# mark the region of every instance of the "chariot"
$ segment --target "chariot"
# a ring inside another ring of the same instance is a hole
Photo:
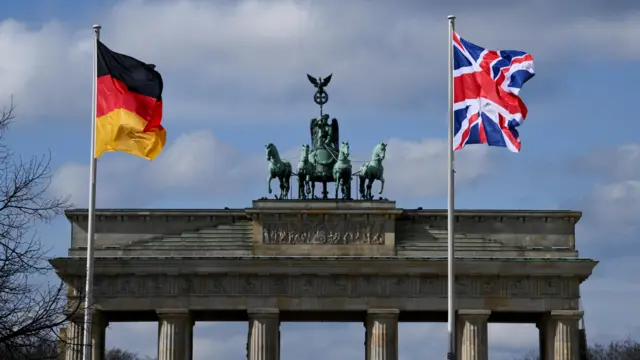
[[[323,107],[328,101],[328,95],[325,88],[330,82],[332,74],[324,79],[320,78],[316,79],[307,74],[308,79],[317,89],[314,95],[314,102],[320,106],[320,116],[310,120],[310,135],[311,145],[306,144],[302,145],[300,161],[295,173],[290,162],[281,158],[276,146],[272,143],[266,144],[266,155],[269,166],[268,191],[272,194],[271,181],[276,178],[280,181],[280,196],[276,195],[276,199],[289,199],[291,191],[290,180],[292,176],[296,176],[298,180],[298,199],[329,199],[327,183],[335,183],[335,199],[352,200],[351,182],[355,175],[359,178],[359,198],[363,200],[373,200],[371,192],[373,181],[378,180],[381,184],[380,195],[384,189],[384,169],[382,163],[386,154],[386,143],[378,143],[373,150],[371,160],[363,162],[361,168],[356,173],[352,172],[349,143],[345,141],[340,142],[339,123],[337,119],[323,113]],[[322,183],[322,193],[320,198],[315,196],[315,183]]]

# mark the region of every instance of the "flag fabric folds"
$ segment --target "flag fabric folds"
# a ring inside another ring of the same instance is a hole
[[[95,158],[100,157],[104,152],[115,151],[124,152],[151,160],[155,158],[162,150],[166,142],[166,130],[161,126],[162,114],[162,99],[163,83],[161,75],[155,69],[155,65],[147,64],[132,57],[114,52],[98,40],[97,47],[96,129],[96,147]]]
[[[513,152],[520,152],[521,144],[517,128],[526,119],[527,109],[519,95],[522,85],[534,76],[533,56],[525,52],[513,50],[488,50],[464,40],[455,31],[453,35],[454,121],[454,150],[461,150],[465,145],[484,143],[490,146],[506,147]]]

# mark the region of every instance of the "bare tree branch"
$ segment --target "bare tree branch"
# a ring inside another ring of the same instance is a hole
[[[607,344],[597,343],[587,348],[586,360],[636,360],[640,359],[640,342],[629,339],[622,341],[613,341]],[[539,360],[540,358],[537,351],[531,351],[518,360]]]
[[[6,144],[6,137],[10,126],[14,120],[15,105],[12,103],[0,111],[0,358],[9,360],[14,359],[47,359],[46,354],[58,348],[58,329],[68,321],[69,312],[65,315],[66,287],[62,282],[55,284],[39,284],[52,269],[46,260],[49,249],[41,241],[36,231],[36,225],[49,222],[62,213],[68,206],[68,198],[50,197],[47,191],[51,181],[50,154],[25,159],[13,153]]]

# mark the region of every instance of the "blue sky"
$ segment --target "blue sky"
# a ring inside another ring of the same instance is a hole
[[[309,119],[318,115],[305,74],[324,76],[334,72],[326,111],[340,120],[340,133],[357,159],[367,159],[376,142],[389,142],[385,163],[386,197],[397,200],[400,207],[446,207],[446,14],[457,14],[457,31],[466,39],[487,48],[527,50],[536,58],[536,75],[520,92],[530,112],[520,131],[524,147],[520,154],[482,146],[469,147],[458,153],[457,207],[464,208],[575,209],[585,212],[578,226],[577,243],[582,255],[602,261],[582,289],[589,337],[594,341],[631,336],[640,339],[640,327],[631,320],[640,318],[640,310],[633,304],[640,291],[635,275],[640,268],[637,242],[640,193],[640,144],[637,140],[638,125],[632,113],[640,58],[640,3],[629,1],[573,0],[472,1],[447,2],[431,0],[373,1],[111,1],[34,0],[0,4],[0,104],[8,104],[13,94],[18,118],[7,137],[10,146],[23,156],[51,151],[54,174],[51,195],[70,195],[77,206],[86,207],[88,184],[92,24],[103,24],[102,40],[113,49],[156,64],[165,78],[165,124],[169,139],[163,154],[154,163],[121,154],[107,154],[98,161],[98,207],[247,207],[252,199],[266,195],[264,144],[273,141],[284,155],[297,164],[300,144],[309,142]],[[330,346],[337,360],[363,356],[361,324],[284,324],[282,359],[294,359],[309,350],[299,345],[301,336],[313,336],[318,352]],[[246,324],[200,324],[196,326],[196,352],[204,359],[213,351],[221,359],[243,359]],[[400,329],[402,360],[414,359],[429,351],[443,351],[446,335],[445,324],[403,324]],[[490,325],[491,359],[502,360],[536,346],[537,334],[532,325]],[[154,324],[114,324],[109,329],[107,343],[151,355],[155,352]],[[65,254],[70,229],[64,218],[40,229],[55,255]]]

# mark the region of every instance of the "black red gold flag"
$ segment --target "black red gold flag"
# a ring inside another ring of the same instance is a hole
[[[114,52],[98,40],[97,49],[96,129],[96,147],[95,158],[100,157],[104,152],[117,151],[124,152],[151,160],[155,158],[162,150],[166,142],[166,130],[161,126],[162,116],[162,100],[163,82],[160,73],[156,71],[154,65],[147,64],[132,57]]]

